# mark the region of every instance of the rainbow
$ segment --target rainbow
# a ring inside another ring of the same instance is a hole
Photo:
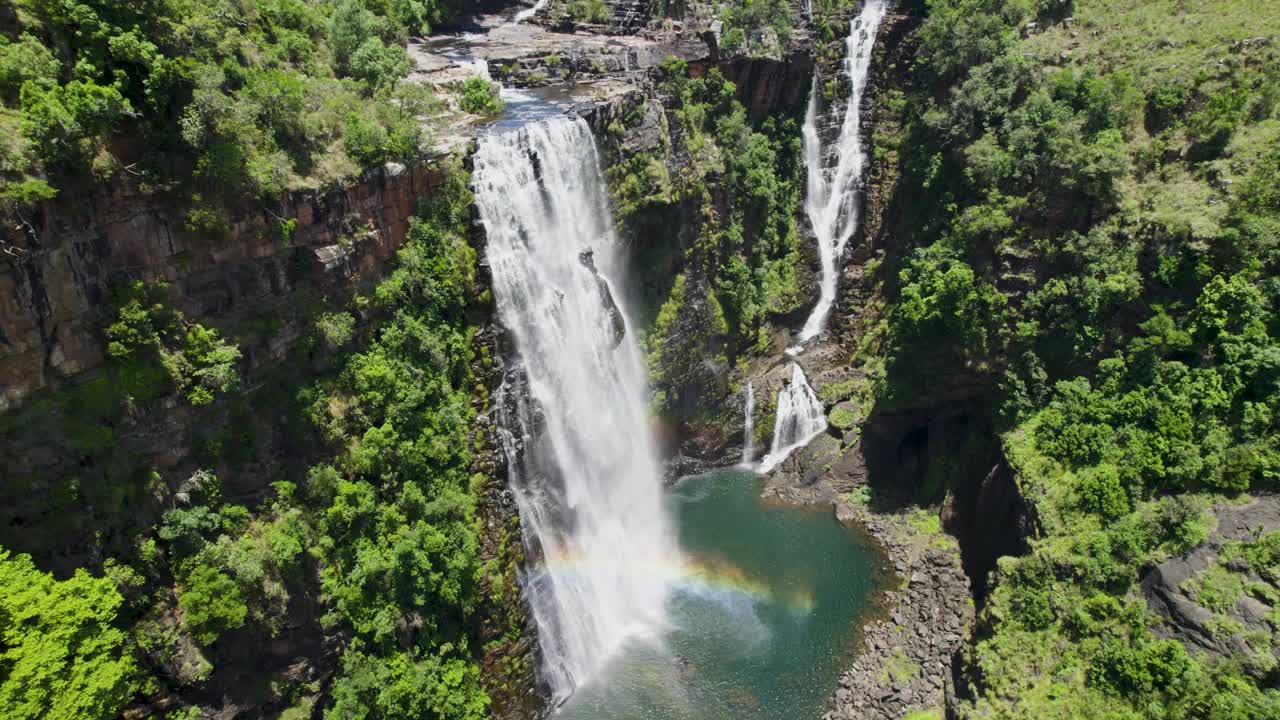
[[[665,558],[629,568],[608,568],[611,572],[643,575],[694,594],[709,596],[732,596],[743,597],[757,603],[781,606],[797,614],[810,614],[815,607],[813,589],[805,586],[777,588],[750,576],[740,567],[721,557],[705,555]],[[587,573],[588,569],[588,561],[576,553],[560,551],[546,553],[542,571],[561,576]]]

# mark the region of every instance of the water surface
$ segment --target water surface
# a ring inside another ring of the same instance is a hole
[[[671,626],[660,644],[632,644],[615,656],[604,670],[578,692],[552,717],[569,720],[803,720],[819,717],[835,687],[841,669],[848,664],[859,621],[874,589],[872,551],[861,537],[836,523],[830,512],[768,506],[758,502],[758,478],[747,470],[728,469],[681,480],[669,496],[682,547],[689,559],[669,605]]]

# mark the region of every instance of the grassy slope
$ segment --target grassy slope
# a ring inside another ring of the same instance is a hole
[[[939,373],[963,371],[986,383],[1006,450],[1041,524],[1028,557],[1004,559],[996,572],[978,640],[966,661],[970,698],[960,708],[969,717],[1066,718],[1269,718],[1280,714],[1270,657],[1280,625],[1249,633],[1249,656],[1213,661],[1153,635],[1155,620],[1135,591],[1145,570],[1204,541],[1212,527],[1209,505],[1275,489],[1276,386],[1248,360],[1276,353],[1277,206],[1266,190],[1280,137],[1280,4],[1258,0],[1074,0],[930,0],[900,134],[882,140],[903,151],[899,199],[907,209],[894,230],[907,247],[886,260],[885,370],[876,402],[886,407],[929,394]],[[1255,570],[1240,586],[1274,606],[1276,585]],[[1206,586],[1238,571],[1216,566]]]
[[[1203,509],[1227,498],[1203,490],[1176,496],[1149,494],[1135,499],[1128,513],[1112,519],[1081,509],[1082,478],[1091,468],[1074,468],[1043,453],[1035,442],[1038,414],[1005,435],[1006,448],[1039,515],[1043,531],[1028,559],[1004,562],[986,617],[993,634],[977,645],[972,666],[983,679],[971,711],[978,717],[1097,718],[1144,717],[1264,717],[1278,707],[1275,696],[1242,671],[1253,661],[1266,663],[1274,637],[1251,637],[1257,656],[1214,662],[1197,653],[1189,666],[1177,651],[1153,639],[1146,627],[1155,620],[1135,596],[1134,580],[1147,568],[1205,538],[1213,522]],[[1145,96],[1169,86],[1198,86],[1201,96],[1236,86],[1254,90],[1249,80],[1276,61],[1276,29],[1280,27],[1280,4],[1263,0],[1220,0],[1213,2],[1122,0],[1077,0],[1073,10],[1074,22],[1055,24],[1022,40],[1017,50],[1044,66],[1065,66],[1128,74]],[[1128,154],[1139,158],[1157,148],[1162,160],[1151,170],[1138,165],[1116,184],[1123,224],[1159,228],[1168,233],[1211,242],[1221,236],[1228,219],[1229,202],[1262,155],[1280,143],[1280,118],[1249,118],[1236,130],[1220,156],[1194,161],[1192,140],[1183,132],[1152,133],[1139,121],[1128,129]],[[1030,620],[1029,605],[1044,601],[1053,621]],[[1117,580],[1100,581],[1093,573],[1117,573]],[[1264,37],[1272,44],[1249,42]],[[1038,574],[1052,580],[1030,580]]]

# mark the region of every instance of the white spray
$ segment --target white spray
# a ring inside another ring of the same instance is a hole
[[[770,451],[763,459],[758,470],[762,473],[769,473],[795,450],[805,446],[828,428],[823,406],[810,386],[800,366],[793,362],[790,383],[781,388],[778,394],[774,429]]]
[[[562,117],[528,124],[507,133],[482,135],[474,160],[473,186],[487,236],[487,253],[501,322],[512,335],[520,358],[501,388],[499,422],[509,463],[509,478],[534,562],[523,583],[539,632],[544,674],[557,702],[566,698],[627,642],[657,640],[667,628],[665,606],[673,579],[651,569],[678,566],[680,556],[663,501],[660,469],[650,433],[644,363],[612,280],[621,276],[623,254],[614,235],[596,149],[588,126],[579,118]]]

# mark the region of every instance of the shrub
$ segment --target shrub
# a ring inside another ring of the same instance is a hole
[[[1130,510],[1128,497],[1115,467],[1107,464],[1103,464],[1082,473],[1078,490],[1082,506],[1089,511],[1096,513],[1106,519],[1115,519],[1127,514]]]
[[[328,350],[336,350],[348,343],[352,339],[355,322],[354,316],[347,312],[322,313],[316,320],[316,328]]]
[[[71,720],[97,720],[118,716],[141,686],[139,669],[130,650],[125,633],[115,627],[123,601],[113,582],[107,577],[93,577],[81,569],[62,582],[36,568],[29,555],[12,556],[0,548],[0,683],[0,706],[4,706],[4,717],[13,720],[34,720],[53,717]]]
[[[203,644],[213,644],[224,631],[240,628],[245,624],[248,610],[239,587],[233,579],[217,568],[201,563],[194,568],[178,588],[178,604],[183,613],[183,622],[197,640]]]
[[[484,115],[496,115],[502,112],[504,105],[499,93],[499,87],[479,76],[473,76],[464,81],[462,87],[462,95],[460,103],[463,110],[470,113]]]
[[[571,0],[569,7],[569,14],[576,21],[586,23],[604,23],[608,21],[610,16],[609,6],[602,0]]]

